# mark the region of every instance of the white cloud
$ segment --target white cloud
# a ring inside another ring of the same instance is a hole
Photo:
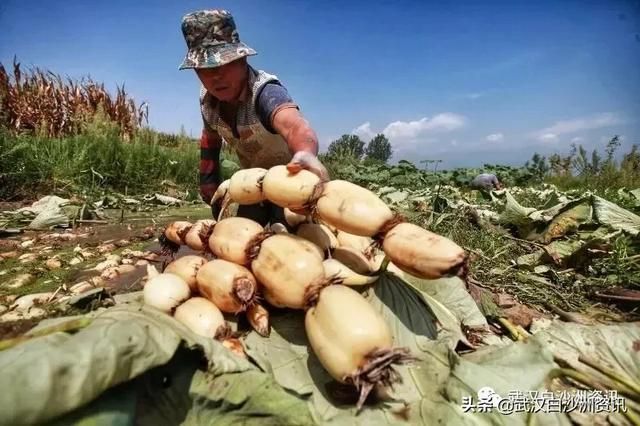
[[[466,117],[453,113],[441,113],[431,118],[425,117],[416,121],[396,121],[388,124],[382,132],[391,140],[398,141],[407,141],[414,140],[418,137],[431,132],[446,132],[455,130],[464,126],[466,121]]]
[[[351,133],[357,135],[366,141],[372,139],[375,135],[375,131],[374,133],[371,129],[371,123],[369,122],[365,122],[359,126],[354,129],[353,129]]]
[[[504,135],[501,133],[495,133],[487,136],[486,135],[486,140],[490,142],[498,142],[503,140],[504,139]]]
[[[535,132],[534,135],[540,140],[544,140],[546,135],[552,134],[558,136],[565,134],[569,134],[581,131],[596,129],[622,124],[624,121],[620,116],[612,112],[606,112],[584,117],[567,120],[556,121],[553,125]]]
[[[430,118],[425,116],[419,120],[413,121],[395,121],[390,123],[381,131],[375,131],[371,126],[371,122],[366,122],[353,129],[351,133],[359,136],[362,140],[366,141],[372,139],[376,134],[383,133],[394,145],[394,149],[397,153],[411,147],[416,143],[435,145],[440,141],[433,134],[450,132],[465,126],[467,120],[464,116],[454,113],[444,112],[436,115]],[[459,143],[454,139],[450,143],[453,147]]]
[[[478,92],[456,93],[451,94],[451,98],[453,99],[460,100],[476,100],[483,97],[488,96],[486,95],[490,92],[488,91],[478,91]]]
[[[558,139],[558,135],[553,133],[543,133],[545,134],[541,134],[538,138],[541,142],[556,142]]]
[[[574,143],[578,143],[584,141],[584,138],[582,137],[575,137],[571,139],[571,142]]]

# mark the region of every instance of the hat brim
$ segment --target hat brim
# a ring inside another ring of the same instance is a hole
[[[231,43],[203,48],[190,49],[187,54],[179,69],[202,69],[219,67],[244,57],[256,55],[256,51],[242,42]]]

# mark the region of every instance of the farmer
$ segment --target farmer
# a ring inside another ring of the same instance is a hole
[[[221,181],[220,168],[220,151],[224,140],[237,152],[242,168],[260,167],[267,169],[277,165],[287,165],[290,172],[295,173],[304,168],[314,173],[324,180],[328,180],[328,172],[317,158],[318,148],[317,136],[277,77],[252,67],[247,63],[247,56],[256,55],[256,51],[240,41],[232,15],[227,11],[218,9],[197,11],[184,16],[182,20],[182,31],[189,51],[179,69],[194,69],[202,85],[200,92],[200,108],[203,121],[203,129],[200,141],[201,154],[200,165],[200,195],[208,204]],[[239,207],[238,216],[250,218],[264,226],[268,223],[285,223],[282,209],[268,202]],[[217,203],[211,207],[215,218],[221,206]]]
[[[484,192],[489,192],[494,189],[497,190],[502,189],[503,186],[498,179],[495,174],[483,173],[475,177],[470,184],[471,188],[480,190]]]

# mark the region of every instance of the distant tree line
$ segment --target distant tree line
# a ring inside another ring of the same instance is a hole
[[[509,177],[512,184],[521,184],[535,182],[549,182],[565,187],[604,188],[624,187],[633,188],[640,187],[640,147],[634,144],[629,151],[621,156],[616,155],[622,145],[620,136],[615,135],[607,143],[602,153],[597,148],[589,152],[583,145],[571,144],[568,154],[556,153],[546,156],[536,153],[521,168],[505,168],[505,166],[492,166],[486,165],[481,169],[454,170],[455,178],[460,181],[472,171],[478,173],[482,171],[496,173],[502,179]],[[392,145],[384,134],[377,134],[367,142],[363,141],[360,136],[353,134],[345,134],[331,142],[326,153],[322,154],[323,160],[329,162],[334,167],[354,161],[377,164],[387,164],[393,155]],[[426,160],[421,163],[435,162],[437,160]]]
[[[390,142],[384,134],[377,134],[366,144],[358,135],[350,134],[345,134],[338,139],[331,142],[327,151],[327,155],[332,158],[360,160],[368,160],[387,163],[393,154],[393,150]]]
[[[538,181],[550,180],[556,182],[581,181],[598,184],[604,187],[609,185],[616,186],[632,186],[640,183],[640,150],[637,144],[633,145],[629,152],[625,153],[620,161],[616,161],[616,153],[621,145],[620,137],[616,134],[606,144],[603,155],[596,149],[590,152],[581,145],[571,144],[568,154],[564,155],[555,153],[547,157],[536,153],[532,157],[524,166],[533,176]]]

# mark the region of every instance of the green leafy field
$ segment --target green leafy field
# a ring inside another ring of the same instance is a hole
[[[178,136],[144,127],[146,104],[137,105],[121,87],[113,97],[94,81],[75,82],[38,69],[23,73],[15,62],[13,75],[0,66],[0,200],[32,205],[23,209],[3,202],[0,214],[0,383],[12,391],[0,393],[0,424],[230,424],[381,424],[490,424],[541,425],[640,424],[639,328],[640,284],[640,153],[636,145],[620,156],[621,139],[614,135],[600,153],[572,144],[566,154],[535,155],[521,167],[499,165],[443,170],[438,159],[389,164],[394,147],[382,133],[365,142],[355,135],[343,135],[319,156],[333,179],[344,179],[370,189],[403,218],[454,241],[469,253],[467,276],[422,280],[380,268],[372,285],[355,287],[389,327],[395,346],[405,347],[415,358],[413,364],[396,366],[399,380],[393,388],[373,392],[361,413],[355,407],[358,391],[329,377],[306,337],[304,310],[269,309],[270,337],[252,331],[243,314],[225,316],[242,349],[232,353],[220,341],[196,335],[173,317],[144,304],[141,290],[150,265],[165,266],[170,260],[155,240],[170,221],[209,218],[212,210],[198,196],[199,145],[182,130]],[[489,386],[503,397],[514,392],[614,391],[627,398],[628,411],[607,413],[469,412],[462,407]],[[496,174],[507,189],[489,192],[473,191],[468,185],[476,175],[488,172]],[[221,165],[223,178],[228,178],[239,168],[236,156],[225,148]]]

